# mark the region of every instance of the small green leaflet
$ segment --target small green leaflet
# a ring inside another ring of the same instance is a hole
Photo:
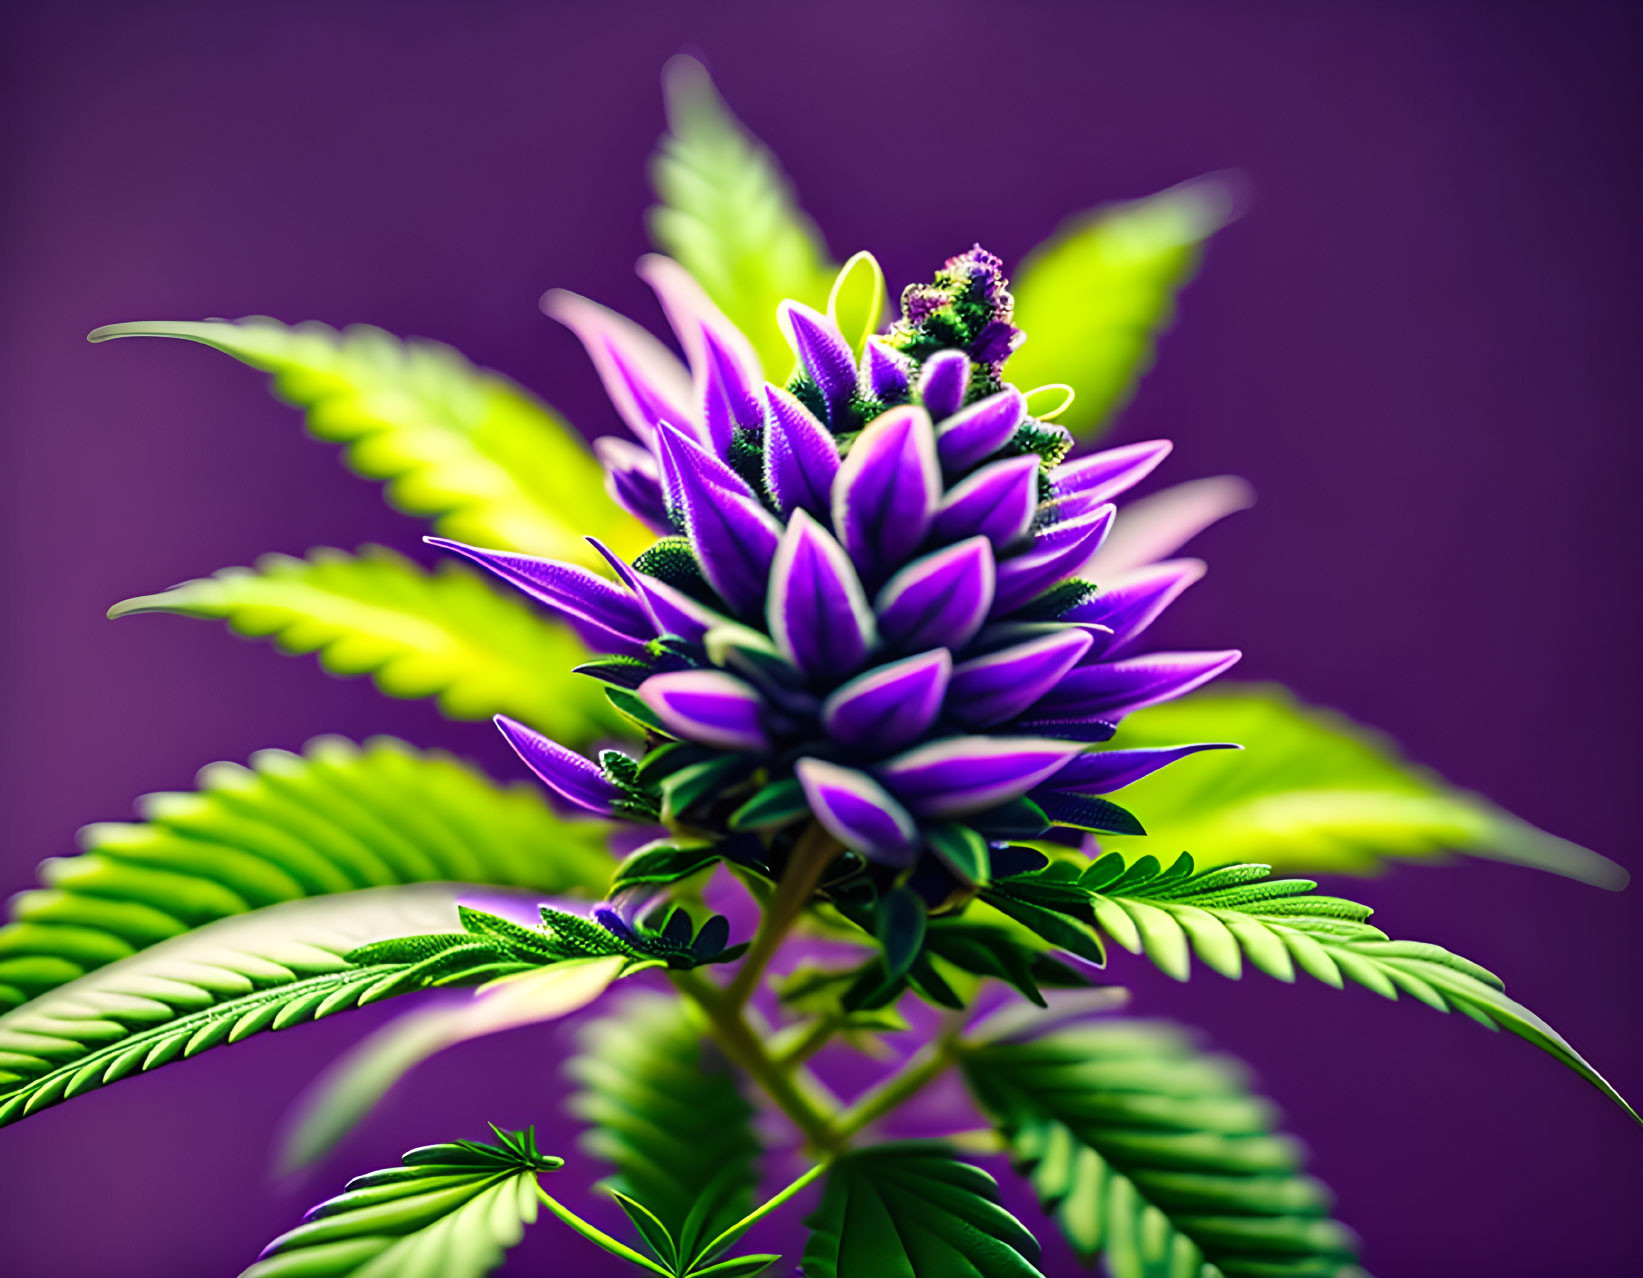
[[[869,1147],[842,1155],[829,1169],[821,1202],[806,1222],[812,1232],[802,1258],[805,1278],[1005,1278],[1044,1278],[1037,1266],[1041,1251],[1034,1237],[1000,1203],[996,1182],[986,1173],[955,1158],[950,1148],[934,1142],[906,1142]]]
[[[481,719],[502,711],[562,740],[579,744],[618,723],[594,682],[571,672],[587,651],[570,631],[552,624],[513,593],[503,594],[462,563],[441,562],[431,572],[384,548],[369,545],[355,555],[320,547],[301,559],[279,554],[264,555],[253,568],[229,568],[159,593],[127,599],[108,610],[111,617],[157,612],[224,620],[237,634],[270,638],[287,654],[315,653],[326,671],[345,676],[368,674],[385,695],[408,698],[437,697],[440,710],[454,719]]]
[[[1200,1053],[1184,1033],[1165,1025],[1105,1020],[1048,1034],[1029,1042],[987,1042],[964,1051],[959,1062],[967,1084],[1008,1143],[1013,1163],[1029,1178],[1042,1204],[1086,1261],[1100,1256],[1107,1272],[1118,1278],[1336,1278],[1357,1273],[1352,1236],[1329,1218],[1328,1194],[1303,1173],[1296,1144],[1273,1131],[1270,1106],[1249,1092],[1243,1071],[1226,1058]]]
[[[1246,747],[1240,752],[1204,751],[1124,788],[1123,802],[1145,817],[1146,837],[1103,836],[1103,845],[1134,857],[1147,851],[1166,859],[1184,848],[1213,849],[1219,860],[1247,859],[1310,872],[1367,873],[1389,858],[1430,858],[1450,850],[1536,867],[1609,888],[1623,887],[1627,872],[1604,857],[1530,826],[1475,794],[1453,788],[1435,774],[1403,759],[1390,739],[1332,712],[1306,705],[1277,685],[1224,686],[1137,712],[1124,720],[1122,735],[1125,747],[1173,745],[1188,741],[1233,741]]]
[[[310,742],[301,755],[273,749],[254,754],[248,767],[222,762],[201,770],[198,791],[151,794],[137,801],[141,823],[98,823],[80,831],[81,855],[49,860],[41,868],[42,887],[14,897],[11,923],[0,929],[0,1009],[17,1005],[111,962],[216,920],[297,899],[400,884],[446,882],[597,895],[610,875],[605,822],[557,817],[536,786],[523,781],[503,786],[441,752],[420,752],[392,738],[375,738],[362,745],[326,736]]]
[[[538,1174],[560,1168],[564,1160],[538,1152],[533,1131],[507,1132],[493,1126],[499,1144],[464,1141],[415,1148],[403,1156],[401,1166],[369,1173],[349,1181],[343,1193],[312,1208],[302,1224],[274,1240],[240,1278],[478,1278],[494,1269],[538,1215]]]
[[[123,323],[101,327],[88,336],[93,343],[126,336],[160,336],[199,342],[272,375],[276,394],[306,411],[309,430],[319,438],[347,445],[347,464],[365,477],[386,480],[389,502],[408,513],[433,517],[439,533],[457,540],[602,566],[584,537],[595,534],[623,554],[639,550],[650,538],[605,495],[601,468],[576,432],[547,407],[498,374],[475,367],[450,348],[430,341],[402,340],[371,326],[357,325],[339,332],[314,321],[291,326],[263,316],[236,321]]]

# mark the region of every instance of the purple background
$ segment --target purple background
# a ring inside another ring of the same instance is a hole
[[[453,724],[204,625],[165,618],[105,622],[109,602],[272,551],[380,540],[408,549],[421,525],[388,510],[243,369],[195,346],[132,342],[91,349],[81,335],[104,321],[265,313],[435,336],[525,381],[594,432],[615,425],[574,342],[535,312],[538,292],[562,284],[654,319],[630,264],[643,249],[644,160],[660,126],[657,70],[680,47],[705,53],[733,106],[784,156],[837,255],[870,246],[900,284],[975,239],[1014,259],[1074,209],[1230,166],[1250,174],[1253,209],[1219,240],[1119,438],[1175,437],[1171,479],[1235,470],[1256,482],[1263,504],[1202,541],[1215,570],[1169,620],[1170,641],[1246,649],[1246,675],[1273,676],[1395,732],[1418,759],[1637,869],[1638,565],[1639,8],[1617,4],[872,4],[724,6],[697,16],[680,4],[53,4],[10,16],[0,308],[0,516],[5,534],[1,884],[22,888],[85,820],[122,818],[140,792],[187,787],[200,764],[329,732],[392,732],[506,765],[486,726]],[[1139,1009],[1187,1016],[1251,1063],[1314,1152],[1380,1278],[1603,1278],[1636,1272],[1643,1137],[1597,1095],[1525,1044],[1369,994],[1203,976],[1184,990],[1136,966]],[[298,1083],[385,1013],[376,1011],[277,1036],[88,1096],[0,1135],[0,1272],[15,1278],[204,1278],[234,1272],[319,1193],[415,1144],[549,1117],[560,1093],[556,1031],[524,1031],[448,1054],[417,1073],[373,1124],[306,1185],[269,1187],[263,1151]],[[1396,934],[1439,940],[1497,970],[1634,1097],[1641,1095],[1639,892],[1615,896],[1520,869],[1473,864],[1397,870],[1359,890]],[[552,1225],[540,1227],[506,1272],[601,1274],[601,1262]]]

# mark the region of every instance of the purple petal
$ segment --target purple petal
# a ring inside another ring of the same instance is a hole
[[[425,543],[461,554],[547,606],[581,624],[579,629],[600,651],[630,654],[641,652],[655,631],[646,610],[632,595],[589,570],[573,564],[478,548],[444,538],[424,537]]]
[[[641,327],[610,310],[576,294],[555,289],[542,298],[542,310],[571,329],[580,338],[593,361],[607,394],[626,423],[640,440],[648,443],[656,421],[665,420],[683,424],[691,422],[688,406],[692,401],[690,379],[684,367],[664,346]]]
[[[952,413],[942,424],[937,436],[937,448],[943,468],[948,474],[963,473],[992,455],[1013,435],[1025,416],[1024,400],[1020,391],[1012,386]]]
[[[869,336],[866,343],[861,374],[862,388],[865,394],[886,404],[894,405],[906,400],[912,368],[911,361],[876,337]]]
[[[1133,571],[1103,585],[1100,594],[1070,609],[1059,619],[1069,622],[1089,622],[1108,627],[1112,632],[1111,638],[1100,651],[1100,655],[1114,654],[1129,646],[1182,592],[1204,575],[1205,565],[1200,559],[1166,561]]]
[[[1033,738],[969,736],[946,739],[916,747],[875,770],[888,789],[920,817],[946,817],[983,810],[1016,798],[1050,778],[1085,747],[1077,743]]]
[[[1227,743],[1204,743],[1183,746],[1086,752],[1075,757],[1051,779],[1046,788],[1054,791],[1088,794],[1106,794],[1122,788],[1188,755],[1205,750],[1242,749],[1238,745]]]
[[[709,630],[732,623],[732,619],[692,598],[668,583],[644,574],[635,573],[639,589],[648,609],[656,619],[658,633],[674,635],[690,642],[698,642]]]
[[[985,536],[997,551],[1008,548],[1028,534],[1037,509],[1039,462],[1037,455],[1025,455],[988,464],[948,490],[941,502],[934,523],[935,535],[944,542],[953,542],[975,535]]]
[[[657,455],[669,478],[669,483],[677,492],[678,474],[688,469],[706,483],[729,494],[752,500],[758,499],[755,491],[728,463],[683,429],[669,422],[661,422],[657,427],[654,442]]]
[[[1111,537],[1088,567],[1091,572],[1103,576],[1112,576],[1167,557],[1199,533],[1223,517],[1249,507],[1254,501],[1253,489],[1244,480],[1230,476],[1219,476],[1176,485],[1126,505],[1124,514]]]
[[[1178,697],[1212,679],[1236,663],[1242,653],[1235,650],[1216,652],[1155,653],[1111,662],[1102,662],[1075,669],[1062,680],[1044,706],[1046,714],[1076,717],[1094,716],[1111,722],[1147,706]]]
[[[829,318],[801,303],[789,299],[778,306],[778,320],[803,369],[820,390],[829,412],[830,420],[837,421],[856,391],[856,368],[852,348]]]
[[[624,797],[623,792],[605,776],[596,764],[507,716],[496,715],[494,721],[512,747],[524,762],[550,790],[575,807],[602,816],[613,816],[613,804]]]
[[[795,510],[776,552],[771,571],[767,608],[768,629],[784,657],[810,676],[845,676],[859,667],[876,638],[875,621],[859,579],[843,547],[803,508]]]
[[[943,648],[908,657],[870,670],[839,687],[822,705],[823,723],[829,735],[843,744],[880,753],[890,752],[918,738],[934,723],[943,703],[952,669],[951,654]]]
[[[1078,573],[1100,546],[1112,524],[1116,508],[1106,505],[1079,518],[1053,527],[1037,535],[1030,549],[999,563],[994,613],[1001,615],[1023,606],[1059,582]]]
[[[652,676],[639,686],[638,695],[657,715],[672,735],[721,749],[740,751],[763,751],[770,747],[763,725],[764,702],[750,685],[723,671],[698,669],[668,672]]]
[[[701,370],[705,355],[703,331],[709,329],[732,354],[740,365],[755,372],[752,384],[756,387],[763,379],[758,360],[751,344],[724,315],[685,268],[675,261],[660,254],[646,254],[637,263],[637,272],[653,289],[686,356],[691,370]]]
[[[1018,720],[1010,726],[1010,731],[1086,743],[1101,743],[1112,739],[1117,729],[1116,723],[1093,716],[1077,716],[1057,717],[1040,713]]]
[[[990,726],[1018,716],[1056,686],[1093,644],[1092,635],[1076,627],[1068,627],[959,664],[954,668],[949,701],[953,716],[970,727]]]
[[[766,415],[764,459],[766,486],[784,520],[798,507],[822,518],[828,517],[831,490],[840,465],[837,446],[830,432],[793,394],[769,384],[765,389]]]
[[[698,400],[703,406],[702,418],[707,436],[705,441],[719,457],[728,457],[735,428],[758,430],[763,423],[762,378],[757,364],[745,364],[736,350],[712,328],[704,325],[702,332],[703,359],[697,375]]]
[[[864,578],[881,580],[923,541],[931,526],[942,493],[941,476],[930,417],[921,409],[909,406],[892,409],[878,417],[858,435],[839,470],[832,489],[832,525]]]
[[[593,441],[593,449],[606,471],[606,490],[617,503],[656,532],[664,535],[673,531],[667,515],[667,505],[662,491],[657,461],[648,450],[628,440],[614,436],[605,436]]]
[[[764,599],[770,568],[783,527],[756,499],[729,490],[708,480],[701,469],[689,464],[689,451],[679,445],[682,437],[658,430],[657,441],[669,450],[666,456],[676,459],[671,476],[678,483],[678,498],[689,537],[706,580],[734,612],[745,614],[757,607]]]
[[[943,350],[929,357],[925,362],[920,374],[918,387],[920,400],[932,418],[939,421],[958,412],[963,402],[969,379],[970,361],[961,350]]]
[[[1174,446],[1169,440],[1153,440],[1104,451],[1066,463],[1053,469],[1049,477],[1056,494],[1092,494],[1095,502],[1108,501],[1137,483],[1161,463]]]
[[[958,651],[978,631],[993,604],[995,585],[995,562],[990,545],[985,537],[974,537],[911,562],[891,578],[877,596],[874,604],[881,634],[903,649],[943,647]]]
[[[814,816],[840,842],[869,858],[897,865],[910,864],[917,846],[918,828],[910,815],[884,788],[865,773],[812,758],[802,758],[794,767]]]

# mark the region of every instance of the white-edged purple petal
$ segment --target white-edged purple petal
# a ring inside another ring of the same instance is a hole
[[[841,843],[871,859],[897,865],[910,865],[918,846],[918,829],[909,812],[877,782],[863,772],[812,758],[800,758],[794,768],[814,817]]]
[[[1102,583],[1100,593],[1068,610],[1059,620],[1070,622],[1088,622],[1107,627],[1112,632],[1110,640],[1099,650],[1101,655],[1115,654],[1132,645],[1135,640],[1179,595],[1203,576],[1207,566],[1200,559],[1162,561],[1127,573]]]
[[[892,576],[873,602],[882,636],[903,649],[944,647],[954,651],[961,649],[979,630],[993,604],[995,588],[995,562],[988,539],[977,536],[919,558]]]
[[[593,449],[606,473],[606,491],[623,508],[646,524],[653,531],[665,535],[673,531],[667,515],[667,504],[662,489],[658,463],[649,450],[629,440],[614,436],[604,436],[593,441]]]
[[[543,311],[572,330],[584,345],[617,412],[640,440],[648,443],[657,420],[690,423],[692,396],[690,377],[683,365],[657,339],[629,319],[576,294],[556,289],[545,294],[541,302]]]
[[[764,601],[771,563],[784,528],[757,499],[736,493],[709,481],[699,469],[681,460],[672,468],[686,529],[705,579],[736,614],[747,614]],[[658,431],[657,438],[676,460],[689,455],[680,446],[681,436],[668,440],[666,431]]]
[[[1178,697],[1209,681],[1235,664],[1242,654],[1237,649],[1215,652],[1165,652],[1088,665],[1071,671],[1058,685],[1041,709],[1045,716],[1096,717],[1110,722],[1150,705]]]
[[[860,379],[862,392],[869,397],[891,405],[906,401],[913,366],[909,359],[876,337],[870,336],[867,340],[862,362]]]
[[[672,259],[653,253],[640,257],[636,270],[656,294],[692,370],[700,370],[705,353],[702,336],[704,329],[711,330],[745,368],[759,370],[759,362],[750,342],[723,314],[684,267]],[[752,382],[756,386],[763,378],[761,372]]]
[[[659,634],[670,634],[691,642],[699,641],[709,630],[732,623],[733,619],[699,602],[670,584],[657,578],[635,572],[639,591],[648,609],[654,616]]]
[[[625,797],[619,787],[609,780],[595,763],[505,715],[495,715],[494,721],[508,742],[527,766],[552,791],[574,807],[602,816],[613,816],[613,804]]]
[[[654,634],[653,623],[640,601],[615,584],[579,565],[475,547],[441,537],[424,537],[425,543],[465,556],[523,592],[579,624],[578,629],[595,648],[605,652],[631,654],[640,651]]]
[[[993,613],[1003,615],[1023,606],[1059,582],[1077,574],[1101,545],[1112,525],[1116,509],[1109,504],[1074,520],[1054,526],[1037,534],[1030,548],[999,563]]]
[[[829,736],[847,746],[886,754],[918,738],[934,723],[944,701],[952,669],[951,654],[942,647],[892,662],[867,671],[836,689],[822,705],[822,717]]]
[[[1123,518],[1088,568],[1101,579],[1165,558],[1219,519],[1253,505],[1255,492],[1247,482],[1234,476],[1218,476],[1179,484],[1126,504]]]
[[[666,672],[649,677],[638,687],[638,695],[657,715],[671,734],[694,742],[732,751],[761,751],[770,748],[763,722],[764,703],[755,688],[725,671],[698,669]]]
[[[824,519],[829,516],[832,486],[840,466],[837,444],[828,429],[792,394],[772,385],[765,386],[765,482],[770,495],[784,520],[798,507]]]
[[[698,402],[702,405],[702,420],[707,438],[703,441],[720,457],[728,456],[735,429],[758,430],[763,420],[762,376],[757,364],[745,365],[735,348],[726,342],[715,329],[704,325],[702,332],[703,361],[696,374]]]
[[[876,621],[851,560],[833,536],[803,508],[795,509],[773,559],[766,609],[767,627],[783,657],[810,676],[842,677],[857,669],[876,640]]]
[[[992,455],[1014,434],[1025,415],[1024,400],[1020,391],[1013,387],[1008,387],[954,412],[943,421],[937,435],[937,449],[943,469],[949,474],[962,473]]]
[[[943,542],[954,542],[973,535],[985,536],[997,551],[1007,549],[1022,539],[1032,526],[1038,502],[1039,458],[1030,454],[988,464],[947,490],[938,508],[934,524],[935,535]]]
[[[1136,484],[1160,464],[1174,447],[1169,440],[1153,440],[1106,450],[1067,462],[1051,470],[1049,475],[1053,492],[1060,494],[1090,494],[1095,502],[1108,501]]]
[[[685,430],[671,422],[658,423],[654,439],[655,451],[668,478],[670,496],[678,491],[679,474],[686,470],[692,471],[706,483],[729,494],[752,500],[758,499],[754,489],[723,459]]]
[[[778,306],[778,321],[803,370],[820,390],[831,420],[838,421],[856,392],[856,367],[852,348],[833,323],[826,316],[799,302],[788,300]]]
[[[1074,625],[966,661],[954,667],[948,709],[954,718],[970,727],[987,727],[1017,717],[1054,688],[1092,646],[1092,635]]]
[[[930,416],[921,408],[906,406],[886,411],[861,431],[840,467],[831,494],[832,525],[864,579],[880,580],[921,544],[930,529],[943,489]]]
[[[922,817],[948,817],[984,810],[1020,796],[1049,779],[1085,747],[1077,743],[1027,737],[965,736],[941,740],[918,746],[874,769],[882,783],[914,813]]]
[[[943,350],[932,355],[924,363],[919,375],[918,390],[920,401],[933,419],[939,421],[957,413],[962,406],[969,379],[970,361],[963,351]]]
[[[1084,752],[1075,757],[1047,783],[1046,788],[1053,791],[1098,795],[1116,791],[1188,755],[1207,750],[1243,748],[1233,743],[1201,743],[1181,746]]]

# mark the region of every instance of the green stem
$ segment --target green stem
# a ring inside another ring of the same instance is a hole
[[[866,1094],[834,1123],[821,1148],[830,1153],[841,1149],[851,1137],[899,1107],[941,1075],[952,1063],[959,1045],[960,1024],[949,1029],[915,1055],[902,1070]]]
[[[818,1163],[749,1214],[723,1231],[698,1253],[693,1264],[711,1260],[718,1253],[729,1246],[757,1221],[784,1204],[820,1176],[827,1168],[827,1163]]]
[[[803,1034],[784,1051],[774,1058],[777,1065],[786,1068],[802,1064],[822,1048],[837,1033],[843,1022],[843,1018],[832,1013],[825,1013],[815,1018],[806,1028]]]
[[[549,1195],[537,1184],[537,1195],[555,1217],[581,1235],[607,1251],[642,1267],[665,1278],[673,1278],[672,1271],[608,1235],[580,1217]]]
[[[819,823],[812,822],[799,837],[777,888],[764,914],[749,950],[725,991],[724,1000],[732,1011],[740,1009],[754,992],[765,969],[788,932],[797,921],[808,904],[828,865],[842,847]]]

